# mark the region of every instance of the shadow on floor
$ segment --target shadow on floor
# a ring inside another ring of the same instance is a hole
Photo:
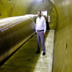
[[[0,72],[34,72],[35,67],[40,56],[40,54],[35,54],[35,53],[37,49],[37,39],[35,34],[30,40],[26,42],[23,46],[10,57],[7,59],[5,59],[7,60],[3,62],[5,63],[1,65],[0,68]],[[48,32],[47,33],[45,39],[46,39]]]

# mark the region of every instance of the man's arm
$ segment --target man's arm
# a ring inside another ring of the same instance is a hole
[[[36,30],[37,24],[37,18],[36,20],[35,31],[37,34],[37,28]]]
[[[44,17],[44,36],[46,32],[46,21]]]

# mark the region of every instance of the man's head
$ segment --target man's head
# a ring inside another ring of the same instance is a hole
[[[41,10],[38,10],[38,16],[41,17]]]

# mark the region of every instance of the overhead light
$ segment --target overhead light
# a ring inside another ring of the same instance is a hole
[[[44,0],[40,0],[43,2],[44,2]]]
[[[44,2],[44,0],[35,0],[39,2]]]

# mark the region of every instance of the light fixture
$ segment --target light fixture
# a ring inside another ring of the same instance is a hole
[[[43,2],[44,2],[44,0],[40,0]]]
[[[44,2],[44,0],[35,0],[39,2]]]

